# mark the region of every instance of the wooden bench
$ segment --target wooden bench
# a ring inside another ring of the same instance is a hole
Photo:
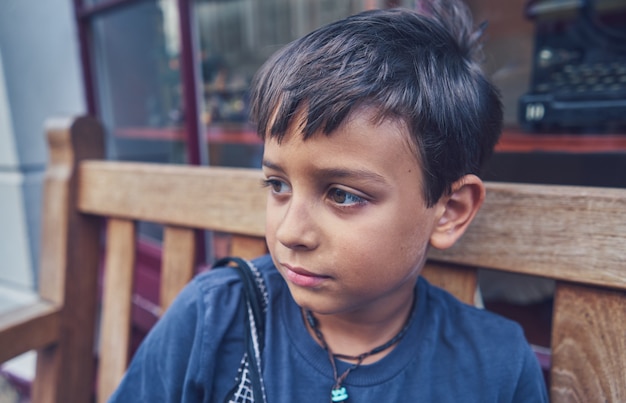
[[[215,168],[103,161],[103,132],[97,122],[90,118],[51,121],[47,128],[50,156],[45,182],[40,277],[40,301],[0,315],[0,362],[34,348],[38,351],[37,371],[32,394],[34,402],[90,402],[98,361],[97,401],[104,402],[123,374],[128,361],[133,275],[138,221],[154,222],[164,226],[160,298],[163,310],[195,272],[196,229],[206,229],[233,234],[228,253],[250,258],[264,253],[264,190],[260,185],[260,170]],[[556,279],[552,336],[551,398],[553,402],[626,402],[626,190],[496,183],[489,183],[487,201],[466,235],[451,251],[432,251],[424,276],[471,304],[475,296],[477,267]],[[106,265],[99,327],[98,272],[102,260]],[[99,360],[93,358],[98,339]]]

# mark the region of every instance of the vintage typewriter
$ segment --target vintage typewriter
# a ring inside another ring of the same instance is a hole
[[[626,133],[626,0],[541,0],[528,2],[526,10],[527,16],[535,22],[535,46],[530,90],[519,99],[519,121],[522,128],[530,132],[553,132],[590,133],[617,132]]]

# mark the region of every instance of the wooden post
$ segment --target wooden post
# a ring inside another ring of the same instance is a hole
[[[39,288],[41,296],[62,307],[59,342],[47,348],[38,351],[37,373],[32,396],[34,402],[89,402],[93,393],[94,365],[94,340],[97,299],[97,280],[100,255],[100,219],[78,213],[76,202],[78,186],[78,164],[85,159],[101,159],[104,153],[103,130],[95,118],[79,117],[80,118],[49,121],[46,125],[50,156],[44,184],[44,202],[42,220],[42,241]]]

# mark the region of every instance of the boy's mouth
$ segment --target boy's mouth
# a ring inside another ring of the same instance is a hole
[[[296,267],[283,263],[282,264],[285,270],[285,276],[287,280],[295,285],[302,287],[308,288],[312,288],[318,286],[324,281],[329,278],[329,276],[319,275],[312,273],[307,270],[300,267]]]

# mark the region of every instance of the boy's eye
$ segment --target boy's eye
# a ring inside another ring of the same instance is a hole
[[[347,205],[352,205],[365,203],[365,199],[354,194],[338,188],[334,188],[329,191],[329,198],[335,203],[346,206]]]
[[[280,180],[276,179],[266,179],[268,180],[264,180],[264,185],[271,188],[271,191],[276,194],[280,194],[288,192],[290,190],[288,185],[284,182]]]

